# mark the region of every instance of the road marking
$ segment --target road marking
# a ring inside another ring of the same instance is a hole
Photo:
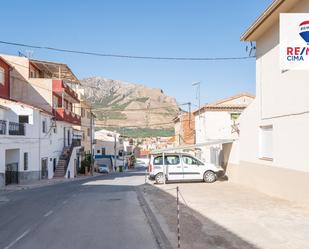
[[[53,211],[51,210],[45,214],[44,213],[44,217],[47,217],[53,213]]]
[[[13,241],[7,246],[3,249],[9,249],[13,246],[20,240],[27,235],[30,231],[30,229],[27,230],[17,238]]]

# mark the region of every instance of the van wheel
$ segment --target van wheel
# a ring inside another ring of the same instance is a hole
[[[212,171],[206,171],[204,174],[203,178],[206,183],[211,183],[215,182],[217,178],[215,173]]]
[[[163,173],[158,173],[155,177],[155,182],[158,184],[163,184],[164,182]]]

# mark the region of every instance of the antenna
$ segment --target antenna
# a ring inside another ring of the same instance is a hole
[[[18,55],[19,57],[23,57],[27,58],[27,56],[25,54],[20,51],[18,51]]]
[[[32,50],[25,50],[26,56],[29,60],[33,55],[34,51]]]
[[[252,43],[254,42],[250,41],[250,46],[247,45],[246,48],[246,52],[249,53],[250,58],[251,57],[255,57],[256,55],[256,45]]]

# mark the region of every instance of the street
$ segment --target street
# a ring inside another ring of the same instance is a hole
[[[13,248],[32,249],[72,248],[77,249],[91,248],[146,249],[158,248],[156,240],[138,199],[135,187],[144,183],[144,171],[134,171],[127,173],[118,173],[99,176],[94,178],[32,189],[0,194],[0,248],[9,249]]]

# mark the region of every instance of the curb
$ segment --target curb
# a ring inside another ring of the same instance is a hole
[[[143,211],[146,217],[147,221],[149,225],[150,226],[159,249],[173,249],[173,247],[161,227],[158,221],[149,204],[145,198],[140,188],[136,187],[136,191],[138,200]]]
[[[11,188],[6,189],[4,186],[4,188],[0,188],[0,194],[3,193],[7,193],[19,191],[24,190],[35,189],[43,187],[56,185],[64,183],[68,183],[78,181],[80,181],[97,177],[101,175],[96,175],[92,176],[82,177],[78,177],[71,179],[62,179],[57,181],[43,182],[38,182],[44,184],[32,185],[18,185],[17,183],[16,188],[9,189]],[[43,181],[45,180],[40,180]]]

